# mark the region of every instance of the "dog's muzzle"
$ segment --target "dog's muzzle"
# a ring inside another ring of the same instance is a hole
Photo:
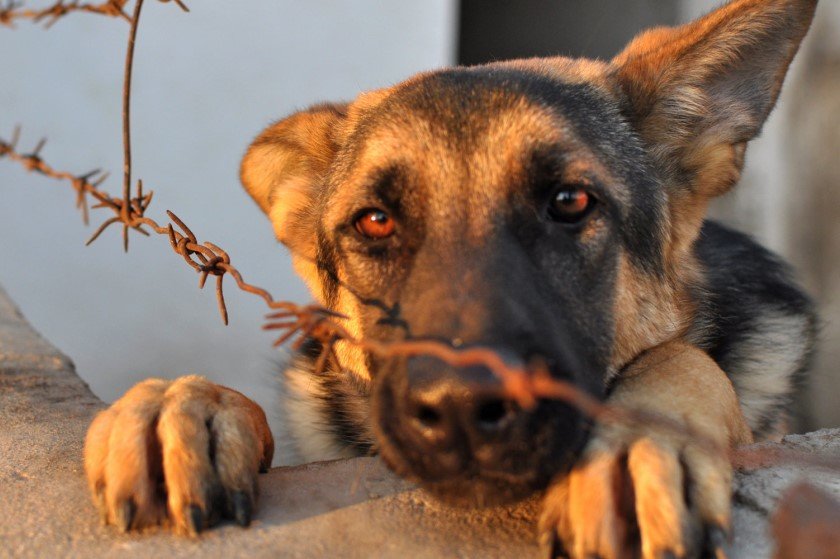
[[[447,366],[432,358],[420,357],[409,360],[401,371],[397,369],[378,381],[374,402],[374,414],[383,457],[397,472],[420,482],[438,496],[455,503],[485,504],[521,498],[544,486],[552,475],[562,468],[583,440],[584,427],[579,414],[572,408],[560,402],[542,402],[530,409],[521,408],[505,391],[499,379],[483,367],[457,368]]]

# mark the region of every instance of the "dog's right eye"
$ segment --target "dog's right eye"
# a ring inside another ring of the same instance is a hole
[[[394,220],[384,211],[377,209],[366,209],[359,213],[354,221],[354,225],[357,231],[366,238],[373,239],[383,239],[391,236],[395,230]]]
[[[584,219],[590,215],[597,202],[594,196],[582,187],[576,186],[564,186],[555,192],[553,199],[549,208],[549,216],[556,221],[568,225],[576,225],[581,223]]]

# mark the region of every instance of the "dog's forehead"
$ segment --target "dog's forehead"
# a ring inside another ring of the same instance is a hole
[[[608,91],[600,82],[581,80],[578,76],[552,75],[514,66],[499,65],[449,69],[420,75],[393,88],[382,99],[365,124],[370,134],[369,141],[394,139],[409,141],[413,138],[427,142],[446,144],[464,154],[484,148],[489,144],[497,149],[502,141],[534,144],[579,140],[578,129],[592,126],[594,117],[611,113]]]
[[[448,191],[460,185],[500,196],[526,172],[535,155],[549,151],[564,153],[580,167],[589,165],[598,172],[608,174],[605,163],[614,147],[605,144],[604,138],[621,136],[623,123],[617,117],[613,102],[600,84],[575,77],[568,80],[527,69],[497,66],[452,69],[421,75],[391,89],[358,121],[350,147],[352,164],[345,168],[358,178],[381,174],[381,169],[397,167],[425,183],[447,183]]]

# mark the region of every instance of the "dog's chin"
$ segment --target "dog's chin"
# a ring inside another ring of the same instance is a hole
[[[438,500],[448,505],[466,508],[477,508],[510,504],[523,500],[545,488],[546,483],[537,483],[533,480],[518,480],[500,476],[480,475],[455,479],[430,482],[419,481],[421,488]]]
[[[524,500],[545,489],[551,477],[543,474],[515,475],[499,472],[466,472],[441,476],[419,475],[407,461],[392,448],[381,448],[381,456],[388,467],[402,477],[417,484],[434,498],[448,505],[467,508],[476,508],[509,504]]]

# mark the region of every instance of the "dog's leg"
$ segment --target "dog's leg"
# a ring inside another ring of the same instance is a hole
[[[681,342],[672,342],[647,351],[629,366],[610,397],[611,404],[656,414],[686,427],[685,434],[653,424],[629,427],[607,423],[598,425],[581,459],[571,472],[555,482],[547,493],[541,527],[543,541],[553,554],[581,558],[597,557],[605,559],[632,557],[639,553],[646,559],[694,557],[702,552],[704,542],[715,557],[729,527],[732,469],[727,452],[732,446],[751,442],[752,436],[744,419],[731,382],[714,361],[699,349]]]
[[[255,403],[236,391],[217,385],[197,376],[187,376],[171,382],[157,379],[147,380],[135,386],[109,408],[98,415],[89,429],[85,443],[85,467],[90,487],[105,523],[114,524],[123,531],[157,525],[171,525],[177,532],[195,534],[222,516],[231,517],[244,526],[250,522],[257,491],[256,476],[270,466],[273,453],[273,440],[263,410]]]

